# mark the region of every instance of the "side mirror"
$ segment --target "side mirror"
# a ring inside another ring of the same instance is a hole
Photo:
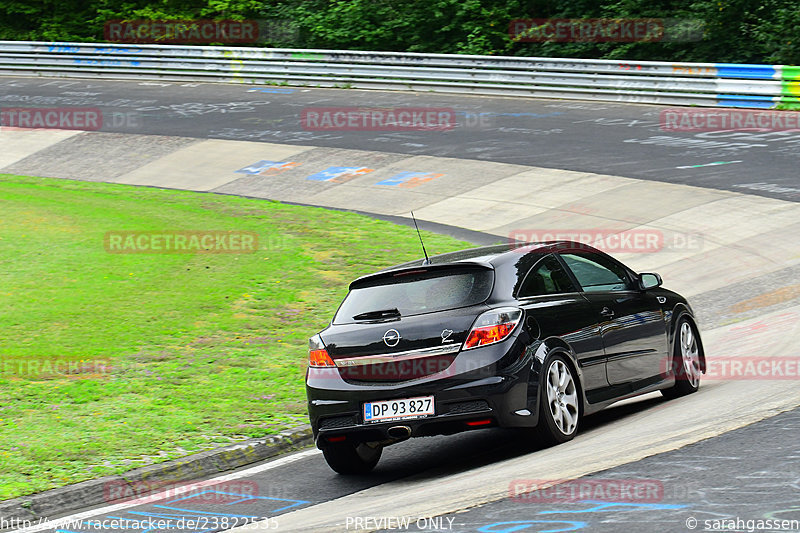
[[[657,287],[662,285],[663,281],[660,275],[656,273],[643,273],[639,275],[639,283],[640,289],[644,291],[650,289]]]

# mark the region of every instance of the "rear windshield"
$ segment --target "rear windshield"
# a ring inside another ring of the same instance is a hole
[[[486,300],[491,292],[494,274],[492,270],[474,268],[470,269],[424,270],[398,274],[391,277],[372,280],[351,290],[337,312],[333,322],[337,324],[360,322],[352,318],[358,315],[380,311],[397,309],[400,316],[409,316],[475,305]]]

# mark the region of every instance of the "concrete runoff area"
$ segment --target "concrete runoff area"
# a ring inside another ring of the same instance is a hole
[[[2,150],[0,150],[0,167],[6,167],[24,158],[52,145],[60,142],[80,133],[76,131],[23,130],[17,129],[2,128],[0,131],[0,146],[2,146]]]

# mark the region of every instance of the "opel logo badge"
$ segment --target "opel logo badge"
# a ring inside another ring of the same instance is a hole
[[[397,346],[400,340],[400,335],[398,331],[394,329],[390,329],[384,334],[383,339],[384,343],[389,347],[393,347]]]

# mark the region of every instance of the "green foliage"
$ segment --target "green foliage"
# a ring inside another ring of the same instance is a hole
[[[767,55],[766,62],[795,65],[800,65],[800,35],[797,34],[797,30],[800,26],[800,8],[796,5],[785,5],[781,2],[770,2],[771,6],[769,11],[758,16],[752,31],[753,37],[763,44]]]
[[[492,54],[505,52],[511,43],[507,33],[507,24],[513,8],[520,9],[522,2],[514,1],[497,4],[483,0],[309,0],[283,3],[273,6],[265,6],[261,11],[262,17],[291,19],[300,30],[300,39],[296,47],[448,53]]]
[[[796,29],[800,23],[800,10],[794,0],[374,0],[162,0],[66,0],[58,2],[51,0],[0,0],[0,39],[101,41],[104,22],[111,19],[261,19],[287,21],[297,30],[287,42],[265,43],[283,47],[499,55],[711,62],[747,62],[797,64],[800,58]],[[700,39],[664,42],[608,43],[534,43],[514,42],[508,34],[510,20],[528,18],[654,18],[692,20],[705,26]]]

